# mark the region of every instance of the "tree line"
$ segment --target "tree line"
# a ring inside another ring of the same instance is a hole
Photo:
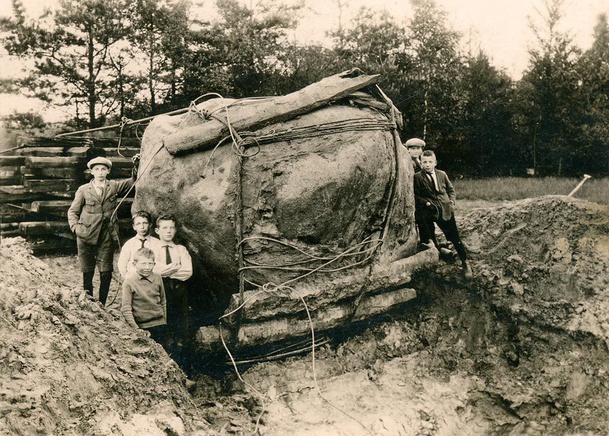
[[[61,0],[58,9],[35,20],[27,19],[21,0],[13,0],[13,16],[0,20],[1,42],[8,53],[32,63],[31,74],[17,81],[0,83],[3,92],[25,92],[34,97],[66,106],[71,112],[70,128],[90,128],[116,123],[125,118],[136,119],[187,106],[199,96],[211,91],[231,98],[282,95],[299,89],[327,76],[354,67],[382,76],[380,85],[404,116],[403,138],[419,136],[438,152],[442,167],[458,175],[482,177],[500,175],[606,175],[609,168],[609,26],[606,15],[600,15],[593,30],[593,46],[584,52],[576,46],[568,33],[557,31],[562,12],[562,0],[543,0],[539,22],[531,24],[537,41],[529,53],[529,64],[521,79],[515,80],[493,65],[487,53],[460,50],[462,36],[451,28],[444,11],[432,0],[410,0],[414,12],[406,23],[400,24],[388,13],[362,8],[348,27],[341,24],[329,34],[330,46],[296,43],[289,39],[289,32],[297,26],[304,3],[289,5],[274,1],[246,5],[237,0],[216,0],[217,18],[205,21],[192,18],[193,5],[187,0]],[[40,121],[30,114],[20,114],[25,125]],[[333,0],[342,16],[346,1]]]

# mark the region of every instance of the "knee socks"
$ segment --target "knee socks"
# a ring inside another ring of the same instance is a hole
[[[88,295],[93,296],[93,280],[94,272],[84,272],[83,275],[83,288],[86,292]]]
[[[109,291],[111,281],[112,277],[112,272],[100,272],[100,279],[99,298],[100,302],[105,305]]]

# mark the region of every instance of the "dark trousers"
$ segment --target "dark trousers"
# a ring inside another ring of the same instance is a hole
[[[165,346],[167,339],[166,337],[167,333],[167,326],[165,325],[161,325],[157,326],[145,328],[149,333],[150,331],[151,338],[158,343],[165,347]]]
[[[100,274],[100,281],[99,298],[101,303],[105,305],[109,291],[112,276],[113,266],[113,259],[115,243],[107,226],[104,223],[97,244],[91,244],[85,243],[82,239],[77,238],[78,257],[83,275],[83,287],[89,295],[93,295],[93,286],[92,282],[96,264]]]
[[[167,326],[170,333],[176,340],[186,339],[189,334],[189,319],[188,289],[185,282],[178,280],[165,277],[163,280],[166,296],[167,304]]]
[[[460,238],[455,219],[453,214],[449,220],[443,220],[441,217],[436,221],[429,219],[421,219],[417,221],[421,242],[433,241],[434,245],[439,249],[439,245],[435,233],[434,223],[438,225],[438,226],[444,234],[447,240],[453,244],[461,261],[467,261],[467,254],[464,246]]]

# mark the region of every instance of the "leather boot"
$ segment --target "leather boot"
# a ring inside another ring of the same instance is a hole
[[[108,294],[112,277],[112,272],[100,272],[100,279],[99,298],[100,302],[105,306]]]
[[[88,296],[93,296],[93,283],[94,271],[90,272],[84,272],[83,275],[83,288]]]

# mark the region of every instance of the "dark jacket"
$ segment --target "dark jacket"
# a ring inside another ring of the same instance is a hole
[[[441,217],[444,220],[448,220],[454,215],[455,190],[446,173],[436,169],[435,172],[439,190],[437,192],[433,183],[424,170],[416,173],[414,177],[415,213],[417,219],[428,219],[437,220]],[[426,205],[430,202],[430,206]]]
[[[134,176],[133,178],[118,181],[112,180],[107,180],[101,198],[93,185],[93,180],[89,183],[80,186],[76,192],[75,197],[68,211],[68,222],[71,230],[79,238],[89,244],[97,244],[103,222],[106,222],[113,238],[118,241],[118,237],[117,214],[114,212],[117,206],[117,196],[124,196],[133,185],[135,181]]]

